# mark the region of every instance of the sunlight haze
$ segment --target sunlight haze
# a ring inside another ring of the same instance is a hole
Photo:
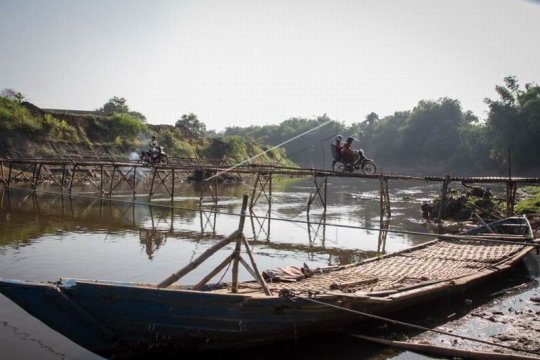
[[[347,124],[364,120],[367,114],[374,111],[381,117],[413,108],[419,101],[447,97],[459,100],[464,110],[471,110],[483,120],[488,109],[482,100],[496,97],[495,86],[503,83],[504,76],[515,75],[521,84],[540,81],[540,46],[540,2],[518,0],[498,1],[300,1],[294,0],[248,1],[151,1],[147,0],[39,1],[0,0],[0,89],[12,88],[23,93],[27,100],[42,108],[96,110],[114,96],[125,98],[130,109],[144,114],[150,124],[174,124],[183,114],[194,113],[211,129],[220,131],[229,126],[277,124],[291,117],[311,118],[323,114]]]

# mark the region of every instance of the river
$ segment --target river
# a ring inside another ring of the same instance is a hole
[[[20,189],[0,190],[0,277],[37,281],[55,281],[63,277],[156,283],[182,267],[237,228],[243,193],[251,196],[252,188],[248,185],[221,186],[217,208],[208,197],[199,205],[199,190],[196,185],[184,183],[176,191],[179,195],[172,201],[163,194],[152,199],[151,206],[145,196],[117,195],[110,200],[96,198],[91,189],[80,186],[73,196],[54,194],[55,189],[44,187],[35,193]],[[327,209],[325,214],[320,201],[315,201],[307,212],[307,203],[314,186],[310,179],[274,181],[271,210],[263,193],[253,208],[254,217],[247,218],[244,233],[252,245],[257,266],[262,270],[291,265],[301,266],[305,263],[310,267],[344,264],[381,254],[393,252],[427,241],[431,238],[413,233],[427,231],[421,219],[420,203],[438,193],[441,185],[400,181],[390,183],[390,198],[392,214],[386,239],[379,239],[379,211],[378,180],[328,179]],[[50,329],[0,294],[0,342],[5,359],[101,359]],[[398,359],[420,358],[420,355],[368,344],[357,339],[341,335],[325,335],[263,349],[248,350],[230,355],[236,358],[292,358],[333,359],[346,358]],[[231,247],[226,247],[180,281],[186,284],[196,283],[233,251]],[[433,309],[443,319],[447,309]],[[240,280],[250,279],[249,273],[240,272]],[[224,281],[231,281],[229,273],[222,276]],[[426,316],[418,315],[418,321]]]

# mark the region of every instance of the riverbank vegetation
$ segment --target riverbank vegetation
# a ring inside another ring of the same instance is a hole
[[[330,168],[332,160],[329,146],[337,134],[352,136],[357,140],[354,145],[365,150],[367,156],[375,160],[380,171],[430,175],[450,174],[469,175],[517,175],[536,175],[540,169],[540,165],[535,159],[540,152],[540,88],[536,83],[528,83],[522,88],[515,77],[504,77],[504,84],[495,86],[498,99],[484,99],[489,108],[487,117],[481,120],[470,111],[464,110],[457,99],[420,100],[414,108],[383,117],[373,112],[360,121],[349,126],[324,114],[311,119],[303,118],[290,118],[277,125],[230,127],[219,133],[206,129],[206,125],[193,113],[181,115],[174,125],[149,125],[144,115],[129,108],[124,98],[114,97],[94,112],[71,113],[45,112],[31,104],[23,102],[24,96],[15,90],[5,89],[0,98],[0,131],[3,138],[36,136],[47,139],[72,143],[84,143],[90,146],[98,144],[111,144],[135,150],[145,147],[151,135],[155,135],[171,156],[226,159],[236,163],[262,153],[254,162],[287,165],[298,164],[305,167]],[[284,145],[266,153],[271,147],[283,143]],[[4,156],[9,148],[0,150]]]
[[[288,166],[296,166],[286,157],[284,149],[275,148],[255,140],[243,138],[239,136],[218,135],[208,136],[204,125],[195,114],[182,115],[175,125],[151,125],[146,122],[146,118],[138,112],[129,110],[125,99],[116,97],[111,99],[102,107],[93,112],[86,111],[44,110],[30,103],[22,101],[23,97],[16,98],[8,95],[16,92],[5,89],[0,97],[0,156],[20,157],[37,156],[63,156],[66,148],[72,153],[66,155],[127,155],[147,147],[151,136],[156,136],[160,145],[165,148],[170,157],[222,160],[230,164],[234,164],[254,158],[253,162],[267,164],[278,164]],[[95,149],[105,149],[106,153],[101,154]],[[55,150],[62,149],[60,154],[55,154]]]

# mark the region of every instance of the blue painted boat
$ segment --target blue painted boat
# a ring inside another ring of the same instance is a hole
[[[454,238],[444,237],[395,253],[347,265],[316,269],[302,268],[297,279],[281,281],[277,278],[269,278],[265,281],[240,282],[236,293],[231,293],[230,283],[220,288],[213,286],[200,287],[176,286],[160,287],[156,284],[128,283],[61,278],[58,282],[41,283],[6,279],[0,279],[0,292],[9,298],[29,313],[53,329],[93,352],[106,357],[125,352],[159,352],[180,349],[228,349],[252,347],[339,328],[359,320],[358,316],[323,303],[374,314],[386,314],[445,295],[458,291],[503,272],[519,261],[532,249],[533,233],[529,223],[525,217],[513,217],[473,229]],[[310,301],[315,297],[318,302]]]

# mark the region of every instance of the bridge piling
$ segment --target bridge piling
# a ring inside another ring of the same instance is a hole
[[[323,212],[326,212],[327,208],[327,176],[321,176],[313,175],[314,190],[310,193],[307,205],[307,211],[309,214],[311,206],[317,197],[317,195],[323,207]],[[319,181],[320,178],[323,181]],[[321,193],[322,190],[322,195]]]
[[[515,203],[517,190],[517,184],[513,181],[508,181],[506,184],[506,216],[513,216],[514,214]]]
[[[388,184],[388,180],[382,173],[379,177],[379,184],[380,206],[380,216],[381,222],[385,215],[389,218],[391,217],[391,208],[389,195]]]

